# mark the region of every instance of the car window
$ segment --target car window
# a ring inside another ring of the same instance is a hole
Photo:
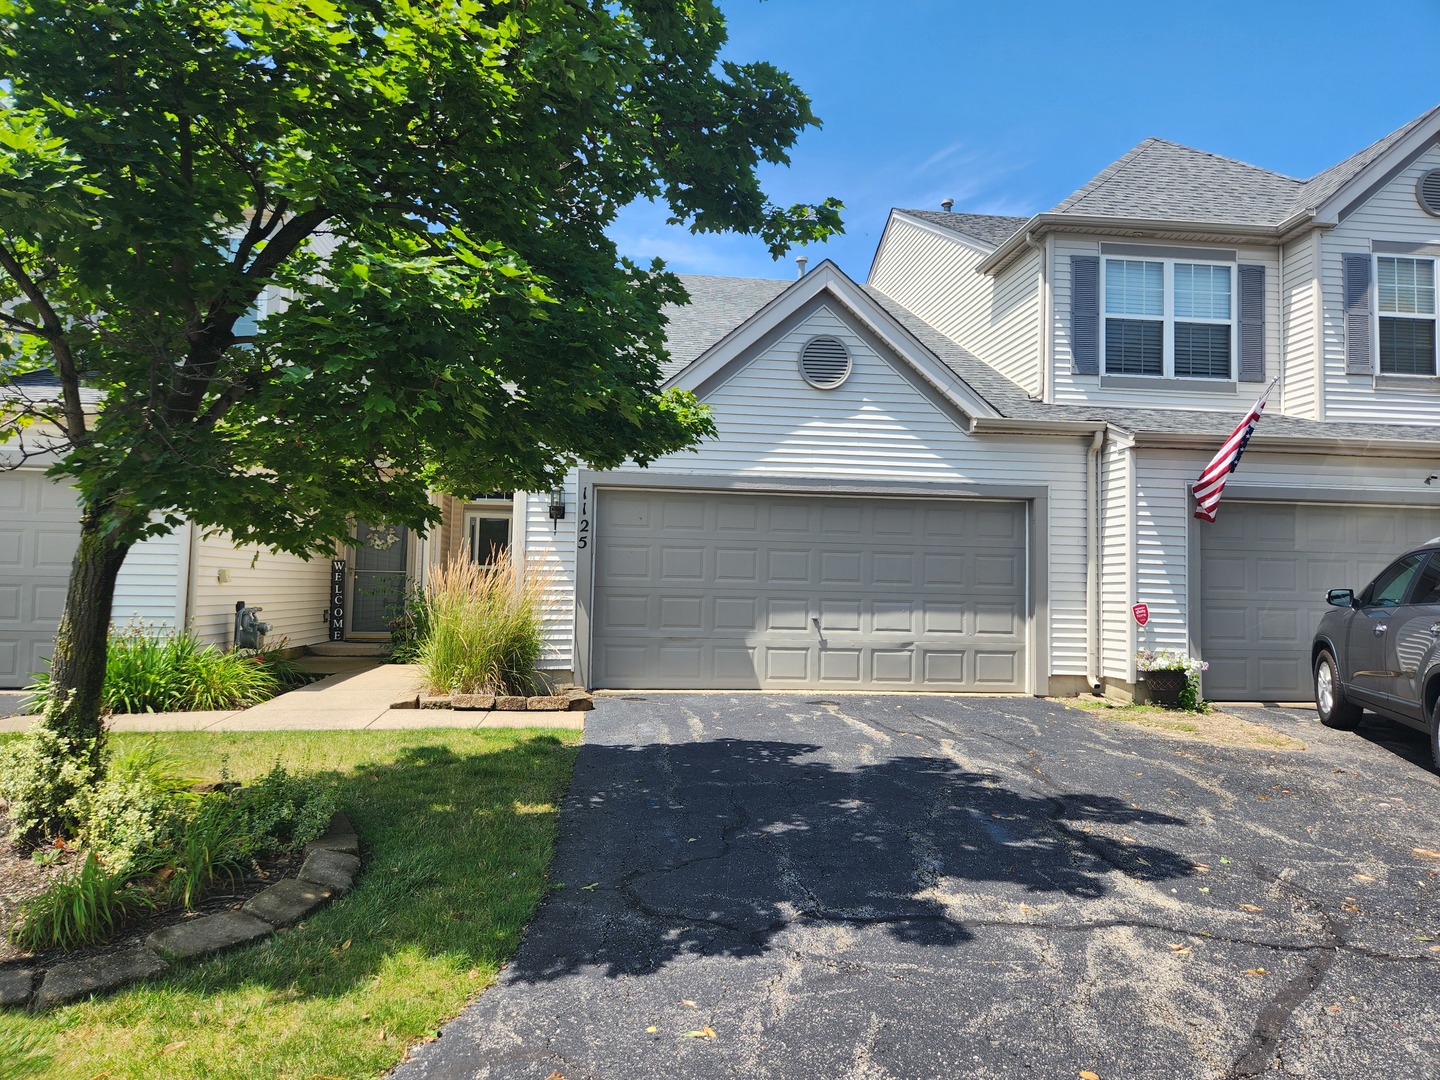
[[[1416,604],[1440,604],[1440,559],[1432,555],[1418,576],[1416,586],[1410,602]]]
[[[1377,577],[1369,589],[1368,603],[1373,605],[1388,606],[1397,606],[1404,601],[1419,568],[1428,556],[1425,552],[1418,552],[1406,556],[1390,566]]]

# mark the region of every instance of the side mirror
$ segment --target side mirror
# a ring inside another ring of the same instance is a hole
[[[1354,592],[1350,589],[1332,589],[1327,592],[1327,604],[1338,607],[1354,607]]]

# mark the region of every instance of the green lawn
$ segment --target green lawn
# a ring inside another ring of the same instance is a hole
[[[198,777],[252,778],[278,761],[290,770],[320,773],[339,785],[340,801],[360,835],[365,864],[350,896],[257,946],[180,967],[168,978],[40,1016],[0,1013],[0,1045],[21,1032],[38,1034],[50,1059],[36,1077],[359,1077],[375,1075],[398,1062],[407,1045],[431,1033],[495,978],[545,891],[559,802],[569,783],[579,732],[501,729],[472,731],[340,732],[116,735],[115,742],[154,738]]]

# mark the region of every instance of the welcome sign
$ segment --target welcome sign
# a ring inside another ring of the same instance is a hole
[[[333,558],[331,571],[329,603],[327,615],[329,626],[329,641],[343,641],[345,622],[345,580],[347,560],[340,558]]]

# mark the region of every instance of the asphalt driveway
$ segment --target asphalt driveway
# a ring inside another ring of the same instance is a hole
[[[1424,767],[1424,740],[1377,721],[1355,735],[1324,730],[1302,710],[1231,710],[1304,740],[1308,750],[1275,753],[1179,742],[1040,700],[1017,698],[640,695],[597,701],[563,814],[551,894],[501,981],[393,1074],[402,1078],[890,1078],[987,1077],[1063,1078],[1312,1077],[1326,1080],[1440,1077],[1440,778]]]

